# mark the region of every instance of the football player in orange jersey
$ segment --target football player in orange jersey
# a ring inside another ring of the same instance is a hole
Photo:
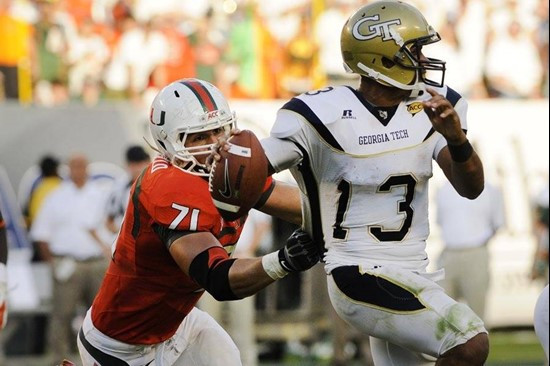
[[[223,220],[212,202],[208,187],[209,169],[205,162],[218,138],[228,136],[235,123],[235,118],[221,92],[208,82],[195,79],[182,79],[163,88],[153,101],[150,113],[150,129],[160,155],[142,173],[133,185],[121,230],[112,249],[112,259],[100,289],[85,319],[78,336],[78,347],[84,366],[101,365],[105,366],[130,365],[241,366],[239,351],[227,333],[209,315],[194,306],[205,290],[221,301],[239,299],[253,294],[290,272],[307,270],[319,261],[318,246],[301,229],[294,232],[282,249],[259,258],[231,259],[230,255],[240,235],[245,219],[229,222]],[[296,223],[301,223],[299,192],[295,187],[268,179],[260,205],[262,211]]]

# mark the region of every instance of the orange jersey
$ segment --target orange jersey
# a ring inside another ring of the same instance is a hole
[[[153,229],[157,225],[180,231],[211,232],[230,254],[239,238],[245,218],[228,223],[222,219],[211,200],[206,179],[185,172],[175,167],[162,158],[156,158],[135,182],[131,190],[129,202],[121,229],[115,245],[113,258],[92,307],[92,320],[95,327],[108,336],[129,344],[154,344],[164,341],[173,335],[182,321],[195,305],[204,291],[200,286],[180,269],[170,254],[168,249]]]

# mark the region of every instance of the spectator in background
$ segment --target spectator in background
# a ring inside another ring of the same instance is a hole
[[[537,19],[538,21],[535,36],[535,40],[539,53],[543,70],[542,91],[542,96],[548,98],[549,96],[549,4],[547,0],[539,0],[536,12]]]
[[[165,36],[157,29],[158,25],[151,19],[136,22],[133,18],[125,18],[125,29],[115,49],[104,76],[105,83],[111,94],[117,94],[131,99],[136,103],[141,104],[143,95],[150,83],[150,79],[157,68],[164,63],[169,52],[169,47]]]
[[[129,30],[137,27],[137,23],[130,13],[126,13],[125,2],[119,1],[113,10],[113,28],[108,27],[104,34],[110,49],[110,57],[103,71],[102,77],[102,81],[104,85],[104,98],[110,100],[118,100],[128,98],[129,80],[129,73],[124,61],[124,56],[121,49],[120,44],[123,35]]]
[[[229,66],[224,73],[225,83],[231,84],[230,96],[234,98],[272,98],[276,96],[276,78],[270,65],[275,65],[277,60],[277,45],[265,25],[265,21],[260,16],[255,3],[249,3],[238,8],[233,15],[226,51],[224,55],[224,60]]]
[[[105,201],[103,190],[88,179],[88,160],[83,154],[73,154],[68,161],[70,179],[65,181],[47,197],[34,222],[30,233],[32,239],[38,242],[38,247],[41,258],[51,264],[53,279],[53,309],[48,340],[52,357],[61,358],[76,350],[76,337],[71,330],[71,324],[80,306],[89,307],[99,287],[110,256],[110,247],[100,240],[96,231],[103,219]]]
[[[180,25],[178,14],[167,14],[158,17],[154,20],[159,23],[159,29],[166,39],[168,46],[168,53],[165,60],[155,71],[154,76],[154,86],[160,89],[163,86],[182,78],[191,78],[196,76],[196,58],[195,50],[193,49],[187,36]]]
[[[488,243],[505,223],[503,198],[500,189],[486,181],[484,190],[474,201],[461,197],[450,183],[446,182],[436,194],[437,222],[440,228],[444,247],[440,256],[438,266],[445,269],[445,278],[441,283],[447,294],[455,299],[462,299],[484,320],[486,299],[490,280]],[[463,270],[468,267],[468,271]]]
[[[345,23],[349,16],[355,9],[356,1],[350,0],[329,0],[325,8],[315,21],[314,29],[315,41],[319,46],[319,60],[321,69],[325,74],[327,85],[345,85],[352,82],[357,82],[357,78],[355,75],[346,73],[343,65],[343,61],[340,54],[340,33],[333,31]]]
[[[128,178],[116,185],[108,200],[106,226],[112,234],[118,233],[128,202],[131,186],[150,162],[150,157],[143,147],[138,145],[132,145],[127,148],[125,156]]]
[[[260,95],[261,81],[258,77],[259,73],[259,61],[261,57],[259,46],[256,42],[255,21],[252,6],[248,7],[239,7],[232,17],[226,51],[223,55],[224,62],[227,66],[224,71],[222,83],[230,85],[229,93],[231,98],[256,98]]]
[[[35,25],[35,42],[37,49],[37,61],[35,66],[36,70],[35,97],[38,103],[48,106],[58,105],[64,103],[68,100],[67,81],[67,68],[66,59],[68,48],[68,40],[74,29],[69,16],[65,13],[58,10],[59,3],[41,0],[37,2],[40,18]]]
[[[62,179],[58,172],[59,162],[57,158],[51,155],[44,155],[39,162],[40,176],[31,191],[23,211],[26,218],[28,228],[30,228],[46,197],[61,184]]]
[[[542,68],[537,48],[532,38],[523,28],[520,22],[516,20],[512,20],[508,25],[505,32],[499,32],[495,34],[488,46],[485,70],[490,95],[495,97],[514,98],[536,98],[541,96],[542,74]],[[518,65],[521,65],[521,69],[527,71],[523,72],[515,72],[512,70],[517,70]]]
[[[460,94],[467,94],[471,92],[471,86],[469,81],[464,76],[464,72],[462,58],[462,53],[460,49],[456,31],[455,32],[456,26],[451,22],[442,22],[442,23],[438,31],[441,37],[441,41],[430,47],[428,57],[446,60],[446,70],[445,79],[448,84],[453,86]]]
[[[212,16],[213,12],[211,8],[206,14],[204,18],[198,19],[196,24],[197,28],[192,37],[192,42],[196,58],[196,70],[198,78],[216,84],[218,77],[219,69],[218,69],[222,55],[222,51],[224,39],[221,31],[212,26],[213,21]]]
[[[18,19],[11,15],[10,11],[13,0],[0,0],[0,101],[4,99],[17,100],[19,96],[20,85],[19,74],[23,69],[30,72],[30,65],[33,51],[32,32],[32,26],[22,19]]]
[[[153,19],[139,20],[136,26],[124,32],[120,40],[119,46],[120,54],[129,77],[127,94],[133,100],[141,103],[141,99],[150,84],[150,79],[157,68],[165,62],[169,51],[169,45],[165,35],[159,31],[157,22]]]
[[[92,9],[96,0],[61,0],[64,9],[68,15],[72,18],[75,23],[76,27],[80,27],[85,23],[90,21],[92,18]],[[59,0],[53,0],[56,1],[61,1]],[[97,4],[94,6],[98,6]]]
[[[460,70],[462,79],[461,85],[464,85],[465,95],[471,98],[483,98],[487,97],[487,92],[483,80],[483,69],[486,46],[486,37],[488,30],[487,19],[487,2],[484,0],[459,0],[457,10],[453,13],[451,13],[450,18],[456,26],[455,30],[459,47],[459,51],[462,61],[462,65],[467,65],[467,67],[462,66]]]
[[[292,37],[286,46],[285,59],[285,63],[281,77],[281,86],[285,93],[283,97],[290,97],[307,91],[313,88],[313,79],[314,75],[315,59],[318,49],[317,44],[311,38],[312,28],[311,21],[308,16],[304,14],[301,19],[299,28],[294,37]]]
[[[8,311],[7,306],[7,267],[6,269],[8,251],[6,226],[2,214],[0,210],[0,329],[4,328],[6,324],[7,320]]]
[[[101,75],[105,65],[109,57],[109,49],[103,38],[95,32],[95,28],[91,18],[87,20],[83,20],[81,25],[77,29],[77,34],[70,41],[68,45],[67,61],[68,63],[68,78],[69,92],[72,98],[79,99],[83,101],[86,105],[93,105],[97,103],[100,95],[100,86]]]

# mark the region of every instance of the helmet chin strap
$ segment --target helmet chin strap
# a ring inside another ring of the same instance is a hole
[[[162,154],[162,152],[150,142],[149,141],[145,136],[142,136],[143,140],[146,142],[149,147],[160,154]]]
[[[357,66],[367,74],[365,75],[376,80],[380,80],[385,82],[397,88],[404,90],[410,90],[411,92],[409,96],[411,98],[415,98],[421,95],[425,92],[426,88],[426,83],[418,82],[413,85],[409,85],[400,83],[368,67],[362,63],[358,61]]]

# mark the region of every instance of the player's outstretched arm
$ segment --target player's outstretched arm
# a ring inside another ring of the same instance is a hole
[[[257,209],[269,215],[280,218],[285,221],[299,225],[302,223],[301,200],[300,190],[297,185],[279,181],[274,181],[274,187],[268,198],[262,206],[257,208]]]
[[[259,258],[252,258],[232,259],[214,236],[208,232],[197,232],[182,236],[175,240],[169,248],[171,254],[181,269],[219,301],[234,300],[253,295],[273,282],[291,272],[307,270],[316,264],[320,258],[318,247],[306,233],[299,229],[291,235],[282,249]]]
[[[428,116],[435,130],[443,135],[449,145],[442,149],[437,158],[437,162],[457,192],[462,196],[471,199],[475,199],[483,191],[484,185],[484,176],[482,163],[479,157],[469,142],[464,132],[461,127],[460,119],[454,108],[448,100],[429,87],[427,90],[433,97],[423,103],[424,111]]]

